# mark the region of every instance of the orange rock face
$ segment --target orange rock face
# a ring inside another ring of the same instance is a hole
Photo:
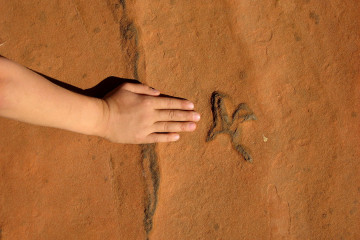
[[[112,0],[100,1],[67,0],[61,1],[38,1],[0,0],[0,54],[39,72],[83,89],[92,87],[108,76],[135,78],[169,95],[186,98],[194,102],[196,109],[202,116],[195,132],[182,134],[179,142],[150,145],[124,145],[111,143],[100,138],[22,123],[2,118],[0,122],[0,239],[217,239],[360,239],[360,48],[360,2],[355,0],[339,1],[284,0],[256,1],[252,0],[190,1],[169,0],[149,1]]]

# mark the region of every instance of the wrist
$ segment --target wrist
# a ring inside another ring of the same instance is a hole
[[[107,112],[107,105],[105,101],[97,98],[80,95],[77,95],[81,97],[77,100],[73,100],[73,102],[76,102],[75,107],[73,104],[71,111],[68,115],[66,126],[60,127],[68,130],[84,134],[89,135],[104,137],[105,135],[106,124]]]
[[[102,137],[106,137],[107,128],[109,116],[109,108],[108,104],[105,100],[97,98],[93,98],[91,99],[95,107],[96,115],[97,116],[94,122],[94,126],[90,129],[89,135],[92,135]]]

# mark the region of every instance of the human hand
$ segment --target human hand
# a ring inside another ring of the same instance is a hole
[[[99,130],[99,135],[113,142],[120,143],[129,143],[136,144],[160,142],[167,142],[179,140],[180,135],[176,132],[194,131],[196,127],[196,123],[200,118],[200,114],[193,111],[191,111],[194,107],[190,101],[158,96],[159,92],[143,84],[125,83],[104,97],[103,101],[104,111],[104,119]]]

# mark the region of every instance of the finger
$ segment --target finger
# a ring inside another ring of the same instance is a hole
[[[192,122],[158,122],[154,123],[154,132],[183,132],[194,131],[196,128],[196,124]]]
[[[152,133],[147,136],[145,140],[147,143],[164,142],[171,142],[176,141],[180,138],[179,134],[173,133]]]
[[[157,110],[157,121],[199,121],[200,119],[200,114],[194,111],[174,110]]]
[[[148,86],[143,84],[127,83],[125,83],[122,87],[122,89],[130,91],[134,93],[144,94],[149,95],[156,95],[156,96],[160,94],[160,91],[159,91]]]
[[[176,99],[174,98],[159,97],[159,98],[154,99],[154,108],[157,109],[178,109],[191,110],[194,108],[194,104],[187,100]]]

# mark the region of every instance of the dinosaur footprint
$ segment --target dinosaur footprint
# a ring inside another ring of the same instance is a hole
[[[239,142],[239,138],[241,134],[241,129],[238,128],[238,124],[250,120],[256,120],[256,116],[254,114],[245,103],[241,103],[237,106],[232,115],[229,115],[227,110],[225,104],[224,100],[230,96],[216,91],[212,93],[211,99],[211,103],[213,116],[213,122],[208,134],[206,141],[208,142],[213,140],[217,135],[222,133],[229,134],[234,147],[244,158],[247,162],[252,162],[252,157],[248,152]]]

